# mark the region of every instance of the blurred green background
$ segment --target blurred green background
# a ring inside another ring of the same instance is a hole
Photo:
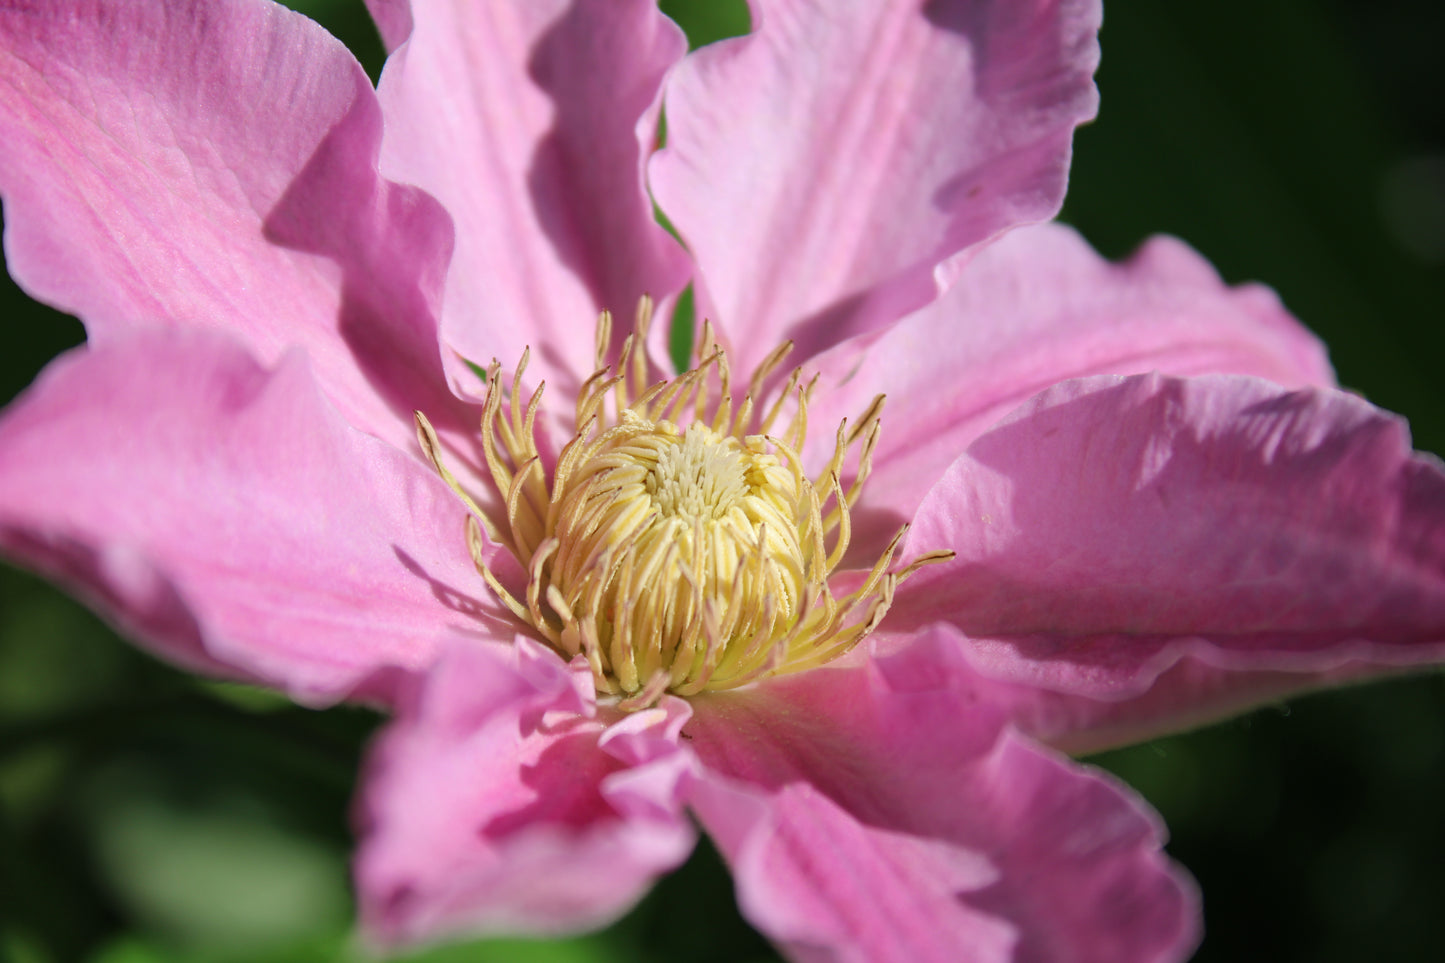
[[[1119,2],[1107,6],[1100,121],[1080,132],[1066,216],[1109,256],[1123,256],[1151,232],[1170,231],[1194,243],[1231,280],[1265,279],[1330,345],[1342,382],[1411,420],[1419,448],[1445,452],[1445,397],[1439,373],[1445,330],[1445,74],[1439,68],[1445,5],[1421,0],[1218,0],[1210,4]],[[185,961],[276,963],[365,958],[350,938],[347,809],[357,762],[378,718],[362,710],[304,711],[262,691],[189,679],[136,652],[85,611],[28,574],[0,568],[0,958],[23,963],[179,963]],[[1234,722],[1096,759],[1143,791],[1172,827],[1171,852],[1195,874],[1206,896],[1207,932],[1199,961],[1407,961],[1440,958],[1445,880],[1445,683],[1437,674],[1303,699]],[[581,963],[676,960],[761,961],[776,958],[737,916],[726,871],[707,846],[610,931],[563,943],[483,942],[417,954],[416,960]],[[81,340],[80,325],[29,302],[6,280],[0,295],[6,351],[0,358],[0,401],[22,389],[52,354]],[[350,44],[375,75],[382,52],[358,1],[293,2]],[[698,44],[747,28],[741,0],[664,0]]]

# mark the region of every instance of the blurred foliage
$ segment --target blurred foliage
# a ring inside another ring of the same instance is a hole
[[[1079,133],[1067,217],[1110,256],[1123,256],[1152,231],[1174,232],[1202,249],[1230,280],[1265,279],[1330,345],[1343,382],[1410,418],[1421,447],[1445,451],[1445,400],[1437,373],[1445,331],[1445,80],[1437,65],[1445,5],[1397,0],[1355,5],[1342,0],[1156,4],[1119,1],[1107,8],[1100,121]],[[362,709],[303,710],[260,690],[190,679],[139,654],[88,613],[32,576],[0,568],[0,958],[23,963],[290,963],[370,960],[351,932],[347,811],[358,761],[379,719]],[[1206,730],[1099,757],[1156,805],[1173,830],[1172,853],[1194,872],[1205,892],[1208,933],[1200,961],[1421,960],[1438,956],[1445,867],[1445,681],[1434,675],[1308,698]],[[618,925],[598,935],[558,942],[486,941],[413,954],[415,963],[612,963],[616,961],[764,961],[777,957],[738,917],[725,868],[708,844]],[[82,340],[79,324],[26,300],[6,279],[0,302],[8,330],[0,367],[0,399],[12,398],[54,354]],[[378,76],[383,52],[357,1],[297,0],[294,5],[327,25]],[[746,29],[742,0],[662,0],[696,43]]]

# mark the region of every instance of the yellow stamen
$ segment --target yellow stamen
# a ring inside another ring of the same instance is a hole
[[[883,396],[876,397],[854,427],[839,425],[832,456],[815,480],[806,476],[801,459],[813,386],[795,369],[759,418],[758,402],[792,345],[780,346],[759,365],[740,404],[733,404],[730,364],[709,323],[703,325],[692,370],[649,386],[645,347],[653,303],[644,298],[614,369],[606,365],[613,319],[604,311],[597,324],[596,371],[583,385],[576,403],[576,432],[559,453],[549,481],[534,437],[543,385],[521,405],[519,393],[529,354],[522,357],[506,390],[496,361],[488,371],[481,445],[498,506],[489,517],[442,464],[438,436],[418,412],[418,434],[425,456],[471,510],[466,538],[475,566],[502,604],[566,657],[584,656],[599,688],[625,710],[650,706],[668,692],[684,695],[739,686],[779,673],[815,668],[848,652],[874,629],[890,607],[897,585],[923,565],[947,559],[952,553],[928,552],[897,572],[888,572],[906,528],[898,532],[860,584],[840,600],[827,582],[846,554],[852,530],[850,513],[869,474],[880,431]],[[516,558],[529,579],[520,598],[504,588],[483,559],[482,529]],[[855,449],[856,468],[845,492],[844,464]]]

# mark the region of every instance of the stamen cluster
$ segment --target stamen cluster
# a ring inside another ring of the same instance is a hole
[[[683,696],[740,686],[770,675],[813,668],[843,655],[871,632],[889,608],[897,585],[918,567],[948,557],[948,553],[925,554],[897,573],[888,572],[906,526],[850,591],[836,597],[828,582],[850,545],[850,512],[868,475],[879,435],[883,396],[876,398],[854,427],[838,426],[832,458],[814,478],[805,474],[801,457],[813,384],[801,385],[795,369],[764,413],[755,403],[792,346],[785,343],[757,368],[740,403],[734,404],[728,358],[705,323],[690,371],[649,385],[645,345],[653,304],[644,298],[615,368],[606,364],[612,318],[604,311],[597,329],[596,370],[578,392],[573,435],[548,473],[535,439],[543,384],[522,404],[519,391],[529,358],[525,352],[505,390],[498,362],[489,367],[481,428],[484,459],[499,500],[491,512],[481,509],[442,465],[438,438],[423,415],[417,414],[420,443],[437,470],[469,505],[468,544],[479,573],[503,603],[565,657],[585,656],[600,690],[626,709],[651,705],[667,691]],[[520,597],[504,587],[486,562],[482,527],[490,541],[509,550],[528,576]],[[856,448],[855,474],[846,492],[841,484],[846,458]]]

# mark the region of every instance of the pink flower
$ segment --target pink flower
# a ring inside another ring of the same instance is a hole
[[[1129,790],[1063,756],[1197,724],[1294,691],[1440,660],[1445,630],[1445,478],[1434,460],[1412,454],[1403,423],[1336,389],[1322,350],[1264,288],[1227,288],[1197,255],[1165,238],[1114,267],[1050,219],[1062,198],[1072,127],[1093,114],[1098,4],[756,0],[754,35],[693,53],[649,0],[370,4],[393,54],[377,92],[346,51],[307,20],[260,0],[0,0],[0,175],[10,273],[33,294],[84,319],[89,345],[55,362],[0,421],[0,548],[66,585],[154,651],[198,670],[274,684],[309,704],[361,698],[395,708],[363,786],[358,877],[365,925],[388,942],[465,931],[561,932],[611,920],[690,851],[695,816],[730,861],[745,915],[797,960],[1171,960],[1186,957],[1199,935],[1192,885],[1162,854],[1163,827]],[[756,400],[784,399],[771,436],[719,400],[722,357],[702,339],[706,404],[638,396],[662,373],[660,336],[623,346],[632,307],[649,292],[667,306],[690,279],[740,385],[787,339],[810,396],[765,371]],[[616,402],[595,396],[592,320],[602,308],[620,312],[601,353],[629,373]],[[653,221],[648,189],[688,246],[686,252]],[[483,388],[463,359],[503,359]],[[650,150],[665,96],[668,149]],[[529,366],[517,381],[502,376],[530,344]]]

